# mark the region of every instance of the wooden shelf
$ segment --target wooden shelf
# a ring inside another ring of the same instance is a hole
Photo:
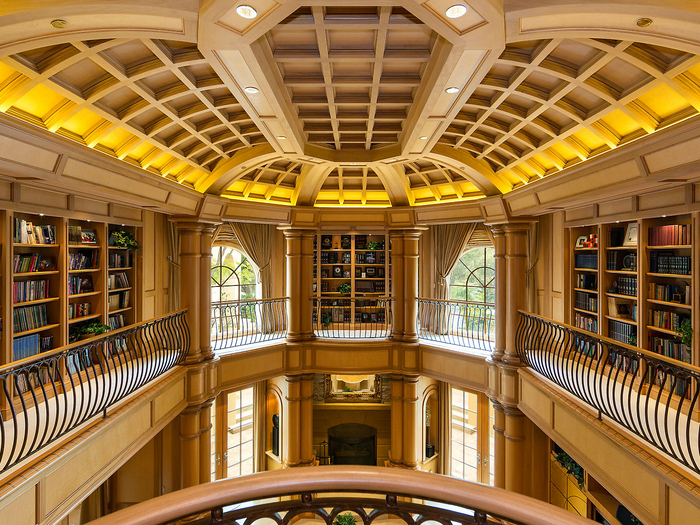
[[[621,294],[618,294],[606,292],[605,294],[607,297],[611,297],[624,299],[637,300],[637,296],[633,296]]]
[[[614,270],[607,270],[606,268],[605,273],[613,274],[630,275],[637,275],[637,271]]]
[[[669,307],[681,308],[685,309],[692,310],[692,305],[687,304],[670,302],[654,299],[647,299],[647,303],[648,302]]]
[[[101,249],[101,246],[93,244],[69,244],[68,246],[69,248],[86,249]]]
[[[584,491],[584,493],[604,518],[612,525],[622,525],[615,517],[619,503],[611,495],[600,492],[588,491]]]
[[[649,250],[655,250],[676,249],[691,249],[693,245],[664,245],[660,246],[647,246],[646,249]]]
[[[574,248],[575,251],[596,251],[600,248],[597,247],[593,248],[587,248],[583,247],[585,248]]]
[[[20,243],[13,243],[13,247],[17,247],[46,248],[56,248],[60,246],[58,243],[52,244],[42,244]]]
[[[111,267],[107,269],[110,271],[120,271],[130,270],[134,268],[132,267],[114,268],[111,268]]]
[[[109,315],[111,315],[127,311],[132,309],[132,305],[128,307],[122,308],[111,311],[108,312]]]
[[[108,290],[108,293],[115,293],[130,290],[133,288],[131,287],[126,287],[122,288],[112,289]]]
[[[70,274],[77,273],[92,273],[101,271],[101,268],[98,268],[94,269],[88,269],[72,270],[68,270],[69,275]]]
[[[32,272],[18,273],[14,273],[13,276],[16,277],[28,277],[32,276],[53,275],[57,274],[60,272],[57,270],[52,270],[48,271]]]
[[[637,246],[616,246],[614,247],[606,247],[606,250],[610,251],[613,250],[622,250],[635,251],[637,250]]]
[[[95,291],[91,292],[85,292],[85,293],[69,295],[69,299],[79,298],[92,296],[97,295],[103,293],[100,291]]]
[[[59,324],[49,324],[39,328],[34,329],[16,333],[12,334],[14,338],[41,332],[50,330],[59,326]]]
[[[598,269],[580,268],[574,268],[574,271],[583,272],[590,272],[597,273],[598,271]]]
[[[129,248],[124,247],[108,246],[108,249],[115,250],[129,250]]]
[[[671,278],[675,278],[679,279],[681,278],[688,279],[692,279],[692,275],[675,274],[671,274],[653,273],[647,272],[646,275],[649,276],[654,277]]]
[[[637,326],[637,321],[633,320],[634,319],[621,318],[608,315],[603,316],[607,319],[608,319],[621,322],[632,325]]]
[[[83,321],[93,319],[100,317],[101,317],[102,314],[91,314],[91,315],[73,318],[68,320],[68,324],[74,324]]]
[[[594,294],[598,295],[596,294],[600,293],[596,290],[592,290],[580,288],[574,288],[575,291],[577,291]]]
[[[590,311],[584,309],[574,308],[575,311],[586,314],[590,315],[594,315],[597,316],[598,314],[598,312],[594,312]]]
[[[51,298],[46,298],[37,300],[21,302],[13,304],[13,307],[21,307],[34,305],[46,303],[55,301],[59,300],[59,297],[49,297]]]
[[[663,328],[647,325],[647,329],[649,330],[656,331],[667,334],[672,335],[677,337],[681,337],[681,333],[677,332]]]

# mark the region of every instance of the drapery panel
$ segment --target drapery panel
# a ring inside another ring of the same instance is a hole
[[[240,223],[232,222],[231,227],[246,256],[253,262],[258,269],[259,273],[259,281],[261,284],[262,298],[264,299],[272,297],[271,268],[271,263],[275,231],[275,226],[271,225],[261,224]]]
[[[462,254],[464,247],[476,228],[478,223],[458,223],[432,226],[432,231],[433,249],[436,273],[435,299],[449,300],[449,287],[448,278]]]

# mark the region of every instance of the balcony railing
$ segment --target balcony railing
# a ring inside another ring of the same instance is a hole
[[[185,319],[186,309],[127,327],[0,367],[0,474],[54,442],[72,430],[96,416],[104,413],[115,404],[184,360],[189,350],[190,336]]]
[[[218,302],[211,303],[211,343],[214,351],[219,351],[246,345],[286,338],[286,334],[287,298],[274,298],[270,299]]]
[[[298,517],[312,517],[319,523],[331,525],[340,514],[353,513],[359,525],[371,525],[378,518],[382,522],[389,518],[410,525],[433,523],[466,525],[514,523],[524,525],[585,525],[591,522],[563,509],[513,492],[431,473],[367,466],[322,466],[318,467],[271,471],[199,485],[143,502],[91,522],[95,525],[148,525],[172,523],[176,521],[201,525],[269,522],[280,524],[294,523]]]
[[[519,357],[522,362],[591,406],[609,418],[695,472],[700,473],[700,433],[698,396],[700,392],[700,368],[542,317],[521,311],[516,343]]]
[[[352,339],[385,338],[391,336],[392,320],[392,297],[339,297],[337,298],[312,298],[312,321],[314,333],[318,337]]]
[[[463,347],[489,351],[493,350],[496,324],[494,306],[489,304],[455,300],[443,300],[418,298],[418,320],[419,338]]]

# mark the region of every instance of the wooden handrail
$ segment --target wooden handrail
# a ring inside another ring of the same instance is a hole
[[[1,366],[0,367],[0,375],[13,370],[30,364],[35,361],[42,361],[82,346],[98,344],[101,340],[113,337],[125,332],[130,332],[139,327],[153,322],[162,319],[184,313],[188,309],[183,309],[143,321],[114,330],[112,330],[88,339],[84,339],[46,352],[41,353]]]
[[[450,303],[472,305],[480,305],[492,307],[495,307],[495,303],[489,303],[476,301],[456,300],[430,298],[418,297],[417,300],[420,301],[435,302]]]
[[[288,300],[290,297],[276,297],[278,298],[255,299],[240,300],[224,301],[212,301],[211,304],[212,305],[240,304],[259,302],[270,302],[275,301]]]
[[[678,368],[683,368],[700,376],[700,367],[689,364],[682,361],[667,357],[657,353],[622,342],[597,334],[585,330],[577,327],[556,321],[549,318],[528,312],[520,309],[519,313],[558,325],[570,330],[577,332],[586,337],[590,338],[597,339],[611,346],[616,346],[649,358],[661,361]]]
[[[388,297],[383,296],[379,297],[371,296],[337,296],[329,297],[326,296],[322,297],[311,297],[310,300],[340,300],[338,299],[346,300],[350,299],[367,300],[385,300],[383,301],[391,300],[395,300],[395,296],[386,296]]]
[[[535,499],[501,489],[426,472],[370,466],[333,466],[325,466],[271,471],[194,486],[134,505],[94,521],[93,525],[151,525],[170,522],[182,517],[234,504],[287,495],[304,493],[343,492],[393,494],[434,501],[438,501],[482,511],[526,525],[586,525],[592,522],[572,513]],[[249,511],[255,512],[255,505]]]

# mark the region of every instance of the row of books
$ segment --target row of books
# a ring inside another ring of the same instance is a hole
[[[117,272],[111,273],[108,277],[108,288],[109,290],[121,288],[126,288],[130,287],[128,277],[125,272]]]
[[[50,287],[48,278],[41,280],[34,280],[13,282],[13,302],[17,303],[45,299],[49,297],[49,293]]]
[[[19,360],[31,357],[45,351],[51,350],[53,343],[53,335],[48,335],[32,334],[30,335],[13,339],[13,360]]]
[[[632,325],[631,324],[613,320],[608,320],[608,337],[626,344],[630,344],[630,336],[636,336],[637,331],[636,326]]]
[[[576,274],[576,288],[591,290],[597,290],[597,276],[592,274]]]
[[[638,292],[637,287],[637,276],[620,276],[617,280],[618,287],[617,292],[618,294],[636,297]]]
[[[15,333],[36,329],[48,325],[48,316],[47,309],[45,304],[18,308],[13,309],[13,329]]]
[[[86,254],[78,252],[79,253],[69,253],[68,270],[95,269],[99,268],[99,252],[94,250],[94,253]]]
[[[669,284],[649,283],[648,286],[648,298],[668,302],[676,302],[680,304],[690,304],[691,294],[686,292],[683,288],[683,291],[674,285]]]
[[[635,271],[637,267],[637,255],[634,253],[626,253],[615,250],[606,252],[606,269],[615,271],[618,270]]]
[[[111,311],[129,307],[130,305],[130,292],[131,291],[127,290],[119,293],[110,294],[108,300],[108,310]]]
[[[118,253],[109,253],[109,268],[126,268],[130,267],[129,256],[129,252],[122,253],[116,252]]]
[[[680,256],[676,255],[672,252],[654,251],[650,251],[650,273],[658,273],[680,275],[689,275],[692,273],[691,258],[690,256]]]
[[[691,245],[691,226],[683,224],[675,224],[666,226],[650,227],[649,230],[648,246]]]
[[[597,254],[584,254],[577,253],[575,256],[575,268],[594,269],[598,269],[598,258]]]
[[[576,317],[575,321],[576,327],[591,332],[597,333],[598,329],[598,324],[597,317],[588,316],[584,314],[576,313]]]
[[[93,292],[94,290],[92,278],[91,276],[69,276],[69,295],[74,295]]]
[[[125,319],[122,314],[109,315],[108,323],[111,330],[115,330],[126,326]]]
[[[69,319],[74,319],[82,317],[89,316],[91,307],[90,303],[87,302],[83,303],[70,303],[68,306],[68,311]]]
[[[34,226],[32,222],[16,218],[14,220],[14,231],[13,242],[25,244],[56,244],[56,228],[52,225],[44,225]]]
[[[355,291],[358,293],[383,293],[385,290],[385,281],[381,280],[371,281],[359,281],[359,280],[355,282]]]
[[[650,309],[648,312],[648,325],[655,327],[678,332],[682,321],[689,318],[688,316],[662,310],[656,310]]]
[[[24,273],[53,270],[56,268],[55,263],[55,259],[52,257],[44,257],[37,253],[32,254],[15,254],[13,260],[13,273]]]
[[[680,342],[680,341],[654,335],[650,333],[648,338],[649,342],[648,347],[650,351],[681,361],[688,363],[691,363],[692,353],[690,348]]]
[[[581,292],[577,291],[575,298],[575,308],[594,312],[598,312],[598,299],[596,295],[590,294],[585,292]]]

